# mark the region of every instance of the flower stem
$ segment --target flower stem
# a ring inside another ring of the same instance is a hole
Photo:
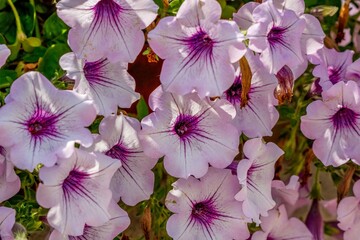
[[[13,12],[15,18],[17,30],[17,40],[15,41],[19,41],[22,42],[25,38],[26,40],[26,36],[22,29],[22,26],[20,18],[17,10],[12,1],[13,0],[7,0],[7,1],[11,8]]]

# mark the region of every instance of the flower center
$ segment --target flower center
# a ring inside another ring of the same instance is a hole
[[[360,115],[348,108],[344,107],[342,107],[342,108],[338,110],[332,118],[332,121],[334,126],[336,130],[347,128],[352,128],[353,130],[356,126],[356,122]]]
[[[210,38],[210,37],[204,30],[200,29],[194,34],[190,37],[186,39],[183,40],[189,51],[189,56],[190,60],[194,60],[195,61],[199,59],[201,57],[212,57],[212,52],[215,41]]]
[[[328,73],[329,79],[333,85],[334,84],[335,84],[341,80],[340,71],[341,70],[333,67],[334,66],[329,66],[328,69]]]
[[[205,226],[209,226],[213,221],[214,220],[218,219],[222,216],[218,210],[217,210],[213,199],[211,198],[194,204],[193,205],[191,215],[191,219],[194,221],[199,223]]]
[[[238,76],[235,80],[232,86],[225,92],[226,98],[226,99],[234,105],[235,105],[241,102],[242,85],[241,80],[241,76]]]
[[[184,138],[189,137],[197,130],[197,126],[199,122],[199,120],[197,117],[189,115],[181,114],[180,114],[175,121],[175,123],[173,129],[177,135],[181,138]]]
[[[118,159],[119,160],[123,163],[127,160],[130,154],[130,153],[121,143],[117,143],[119,144],[114,145],[111,149],[106,152],[105,151],[105,156],[106,155],[114,159]]]
[[[26,122],[27,129],[31,135],[36,137],[45,136],[52,136],[57,134],[56,124],[58,120],[57,116],[51,113],[49,113],[40,109],[36,110],[32,117]]]
[[[276,46],[274,45],[280,44],[285,45],[284,36],[285,31],[286,33],[286,28],[275,26],[274,26],[267,35],[267,38],[269,42],[271,47]]]
[[[93,10],[95,11],[95,19],[97,19],[99,17],[104,17],[108,19],[109,20],[114,20],[114,16],[115,17],[123,10],[121,6],[113,0],[101,0],[94,6]]]

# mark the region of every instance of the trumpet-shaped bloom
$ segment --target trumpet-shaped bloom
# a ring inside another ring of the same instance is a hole
[[[15,217],[16,213],[14,209],[5,207],[0,207],[0,239],[5,240],[13,240],[14,238],[12,231],[12,229],[15,223]]]
[[[236,116],[233,122],[239,131],[244,133],[247,136],[251,138],[255,137],[270,136],[272,135],[272,129],[276,123],[279,117],[279,113],[274,106],[278,103],[274,97],[274,91],[277,85],[277,80],[275,76],[267,72],[263,67],[257,56],[249,52],[245,54],[252,71],[251,87],[247,95],[247,102],[243,107],[241,96],[243,89],[242,78],[239,65],[237,66],[236,77],[233,84],[222,96],[222,98],[226,99],[233,104],[236,110]]]
[[[304,10],[303,3],[291,1],[285,1],[269,0],[259,5],[251,4],[244,5],[245,9],[240,9],[238,13],[234,15],[241,26],[248,28],[246,37],[250,39],[249,44],[250,49],[261,54],[260,58],[264,65],[270,73],[276,74],[284,65],[288,65],[291,69],[295,69],[304,64],[305,54],[313,54],[319,49],[323,47],[323,39],[325,35],[322,30],[319,21],[314,17],[307,14],[303,14]],[[241,18],[241,13],[246,13],[244,19]],[[249,16],[252,10],[252,17]]]
[[[100,135],[96,137],[93,148],[88,149],[96,152],[100,152],[116,160],[121,162],[121,166],[115,173],[112,179],[110,187],[113,193],[113,199],[117,201],[121,198],[123,202],[129,205],[135,205],[139,202],[148,199],[153,192],[154,184],[154,175],[151,170],[155,165],[157,161],[157,158],[149,158],[144,154],[138,138],[138,133],[141,127],[139,121],[133,118],[127,117],[122,114],[118,116],[111,116],[103,119],[99,127],[99,131]]]
[[[84,229],[85,225],[97,227],[103,225],[111,219],[109,207],[112,200],[112,194],[109,188],[111,179],[121,163],[105,156],[92,154],[79,149],[76,149],[72,156],[67,159],[60,159],[57,165],[49,168],[47,167],[41,168],[39,175],[43,183],[39,185],[36,196],[38,203],[45,208],[50,208],[47,217],[49,224],[63,235],[67,235],[78,236],[84,234]]]
[[[251,239],[254,240],[264,240],[268,239],[275,240],[290,240],[294,239],[301,240],[312,240],[314,239],[311,233],[303,222],[296,218],[292,218],[288,219],[288,217],[285,206],[281,205],[278,209],[276,209],[269,211],[269,216],[265,217],[261,217],[261,224],[260,224],[262,231],[258,231],[254,233]]]
[[[301,118],[301,130],[306,137],[310,139],[314,139],[313,148],[314,153],[326,166],[330,165],[339,166],[345,163],[350,159],[360,165],[360,150],[357,145],[360,141],[360,90],[357,84],[353,81],[343,82],[341,81],[322,93],[322,99],[311,103],[307,108],[307,114]]]
[[[9,48],[4,44],[0,44],[0,67],[2,67],[5,63],[7,59],[10,55],[11,53]]]
[[[360,179],[353,185],[353,190],[354,196],[346,197],[342,199],[339,203],[337,210],[337,219],[339,222],[338,227],[344,231],[345,231],[344,236],[344,240],[350,240],[355,239],[359,236],[360,232]]]
[[[351,65],[354,52],[349,50],[342,52],[338,52],[334,49],[329,49],[325,47],[320,50],[314,55],[309,58],[312,63],[317,65],[313,71],[313,75],[320,79],[319,83],[323,90],[326,90],[340,81],[346,81],[345,76],[347,68]]]
[[[63,69],[67,71],[67,76],[70,78],[75,80],[74,90],[79,93],[87,95],[89,99],[93,100],[97,110],[98,114],[108,116],[114,113],[117,113],[117,107],[128,108],[130,107],[132,103],[139,99],[140,94],[135,92],[135,81],[131,75],[127,71],[127,63],[112,63],[105,59],[100,59],[94,62],[89,62],[82,59],[78,59],[74,53],[68,53],[60,58],[60,64]]]
[[[235,115],[235,109],[228,101],[219,99],[212,101],[208,99],[201,100],[196,93],[192,93],[182,96],[163,92],[159,86],[151,95],[149,101],[149,106],[155,111],[141,121],[142,129],[139,136],[145,152],[149,157],[159,158],[165,155],[164,160],[164,166],[169,174],[176,177],[187,178],[192,175],[198,178],[204,176],[208,170],[209,164],[217,168],[225,168],[231,163],[238,152],[239,136],[238,132],[231,122]]]
[[[16,80],[11,86],[10,93],[6,99],[6,104],[0,110],[0,144],[9,150],[9,157],[16,167],[23,169],[27,169],[31,171],[40,163],[46,166],[53,166],[59,157],[68,157],[74,152],[74,143],[77,142],[85,146],[90,146],[93,140],[90,131],[84,127],[91,124],[96,116],[95,108],[92,103],[83,96],[72,91],[59,90],[53,86],[49,80],[39,73],[35,72],[28,72]]]
[[[168,234],[174,239],[246,239],[250,236],[246,224],[249,220],[245,217],[241,209],[241,203],[235,200],[234,196],[239,189],[239,185],[236,178],[229,169],[220,169],[210,168],[207,174],[200,179],[190,177],[187,179],[180,179],[171,186],[175,187],[168,194],[165,203],[168,209],[174,213],[168,220],[166,227]]]
[[[16,194],[20,189],[21,181],[20,183],[20,179],[15,173],[13,164],[8,160],[8,156],[6,150],[2,147],[0,147],[0,203],[10,198]]]
[[[246,216],[253,219],[255,223],[260,223],[259,215],[267,216],[267,212],[275,206],[275,202],[272,197],[271,192],[271,180],[273,179],[275,171],[274,167],[277,160],[283,153],[283,152],[278,146],[273,143],[263,143],[261,138],[256,138],[247,141],[244,146],[243,151],[247,159],[244,159],[239,162],[237,170],[238,179],[242,187],[235,197],[239,201],[243,201],[243,211]]]
[[[272,194],[273,198],[278,206],[282,204],[287,205],[295,205],[295,204],[299,198],[299,191],[300,185],[298,176],[293,175],[290,179],[288,184],[286,186],[283,181],[279,180],[273,180],[271,185],[272,189]]]
[[[115,202],[111,202],[109,209],[110,215],[111,216],[109,221],[102,225],[97,227],[93,227],[85,224],[84,232],[81,236],[62,235],[59,231],[55,230],[50,234],[49,240],[80,240],[89,239],[94,240],[99,239],[113,239],[127,228],[130,224],[130,220],[127,213],[118,206]]]
[[[159,57],[165,59],[160,76],[160,80],[163,86],[164,90],[183,95],[196,90],[202,99],[205,96],[220,96],[224,91],[230,87],[233,82],[235,75],[235,71],[232,63],[237,62],[245,53],[245,46],[242,42],[243,36],[240,32],[235,22],[224,20],[220,20],[221,8],[219,4],[214,0],[188,0],[182,4],[176,17],[166,17],[161,20],[155,29],[149,32],[148,39],[151,47]]]
[[[102,58],[107,58],[112,62],[122,61],[125,62],[133,62],[143,47],[145,40],[143,32],[140,30],[147,27],[156,18],[158,7],[152,0],[90,0],[61,0],[57,5],[57,11],[58,15],[65,23],[71,27],[69,34],[69,44],[72,49],[79,58],[84,58],[91,62],[96,61]]]

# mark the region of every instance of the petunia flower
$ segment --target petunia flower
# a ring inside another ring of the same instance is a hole
[[[306,54],[313,54],[319,49],[323,47],[323,39],[325,35],[322,30],[319,21],[314,17],[307,14],[303,14],[304,11],[302,7],[297,4],[301,1],[285,1],[269,0],[258,5],[247,5],[245,10],[239,9],[240,13],[234,15],[237,16],[242,12],[248,12],[239,24],[247,26],[253,23],[247,30],[246,38],[249,38],[249,48],[256,52],[261,53],[260,58],[267,70],[271,73],[276,74],[284,65],[288,65],[291,69],[295,69],[304,64]],[[252,10],[252,18],[246,17]]]
[[[165,60],[161,71],[160,78],[164,91],[169,91],[181,95],[186,94],[196,90],[201,98],[208,96],[220,96],[224,91],[230,87],[234,80],[235,74],[235,70],[232,64],[238,61],[245,53],[245,46],[242,42],[243,36],[240,32],[235,22],[226,20],[220,20],[221,8],[219,4],[214,0],[187,0],[181,6],[176,17],[166,17],[160,20],[156,28],[148,33],[148,40],[151,47],[158,56]]]
[[[8,160],[8,155],[6,149],[0,146],[0,203],[10,198],[16,194],[20,189],[21,185],[20,179],[15,173],[13,164]]]
[[[0,44],[0,67],[2,67],[5,63],[8,57],[10,56],[11,52],[9,48],[4,44]]]
[[[39,176],[43,183],[40,183],[36,194],[36,198],[39,204],[46,208],[50,208],[47,217],[49,224],[63,235],[67,235],[78,236],[84,234],[84,229],[85,225],[98,227],[108,222],[111,218],[109,207],[112,200],[112,194],[109,188],[111,179],[115,172],[120,167],[120,162],[104,156],[86,152],[77,148],[69,159],[60,159],[57,165],[50,167],[44,167],[40,169]]]
[[[208,170],[209,164],[217,168],[225,168],[231,163],[238,152],[239,134],[237,130],[231,123],[235,115],[235,109],[228,101],[220,99],[213,101],[206,99],[202,100],[196,93],[192,93],[182,96],[165,92],[159,86],[151,95],[149,101],[149,105],[154,112],[143,119],[141,123],[142,129],[139,134],[140,140],[143,146],[144,151],[149,157],[158,158],[164,156],[164,166],[167,172],[174,177],[187,178],[192,175],[198,178],[204,176]]]
[[[6,104],[0,110],[0,145],[9,149],[9,157],[16,167],[32,171],[39,163],[49,166],[53,166],[59,157],[67,158],[74,152],[74,143],[77,142],[85,146],[90,146],[93,140],[90,131],[84,127],[91,124],[96,116],[95,108],[91,101],[85,99],[85,96],[76,93],[72,91],[59,90],[52,85],[51,82],[38,72],[28,72],[23,75],[14,82],[11,87],[10,93],[6,99]]]
[[[282,181],[280,180],[273,180],[271,184],[272,190],[272,196],[278,207],[279,206],[283,204],[285,205],[283,206],[290,205],[295,205],[295,204],[299,198],[299,191],[300,185],[298,176],[292,175],[294,176],[291,176],[289,181],[287,185]]]
[[[261,138],[256,138],[246,141],[243,150],[244,153],[247,158],[240,161],[237,170],[237,176],[242,187],[240,191],[236,194],[235,199],[243,202],[242,210],[247,217],[252,218],[257,224],[260,223],[259,215],[267,216],[267,212],[275,206],[275,202],[272,197],[271,192],[271,182],[274,176],[275,170],[275,163],[280,156],[284,153],[278,146],[273,143],[263,143]]]
[[[119,207],[116,203],[112,201],[109,208],[110,216],[111,216],[109,221],[102,225],[97,227],[93,227],[88,225],[85,225],[83,234],[78,236],[62,235],[58,230],[53,230],[48,240],[78,240],[89,239],[94,240],[99,239],[114,239],[129,226],[130,220],[127,213]]]
[[[12,229],[15,223],[15,217],[16,213],[14,209],[5,207],[0,207],[0,239],[5,240],[14,240],[14,236],[12,232]]]
[[[67,76],[71,79],[75,80],[74,90],[79,93],[87,95],[89,99],[93,100],[99,115],[109,116],[110,115],[117,112],[118,106],[124,108],[129,108],[133,102],[139,99],[140,94],[135,92],[135,81],[131,75],[127,71],[127,63],[112,63],[105,59],[100,59],[94,62],[90,62],[82,59],[78,59],[74,53],[67,53],[60,58],[60,66],[67,71]]]
[[[241,74],[239,65],[237,66],[236,75],[233,85],[223,93],[222,98],[227,100],[233,104],[236,110],[236,115],[233,121],[234,124],[240,132],[242,132],[247,136],[251,138],[255,137],[270,136],[272,135],[272,129],[276,123],[279,117],[279,114],[274,105],[277,105],[277,101],[274,97],[274,91],[277,85],[277,80],[275,76],[267,72],[263,67],[262,63],[259,61],[258,56],[249,52],[245,55],[251,68],[252,73],[251,86],[249,91],[247,94],[247,102],[243,103],[241,96],[243,90],[242,74]]]
[[[239,189],[236,176],[232,175],[231,170],[227,169],[221,169],[209,168],[208,173],[199,180],[191,176],[187,179],[180,179],[171,185],[175,188],[169,192],[165,201],[166,207],[174,214],[168,219],[166,227],[169,236],[176,240],[181,239],[247,239],[250,235],[246,224],[249,220],[244,215],[241,209],[241,203],[235,200],[234,196]]]
[[[353,190],[354,196],[346,197],[342,199],[339,203],[337,210],[337,219],[339,222],[338,227],[344,231],[344,240],[350,240],[357,239],[360,233],[360,179],[353,185]]]
[[[99,134],[95,139],[94,144],[89,150],[91,151],[100,152],[113,159],[121,162],[121,166],[115,173],[109,186],[113,193],[113,199],[118,202],[121,198],[124,203],[133,206],[139,202],[148,199],[153,192],[154,186],[154,174],[151,170],[155,165],[158,159],[156,158],[150,158],[145,155],[140,144],[138,136],[141,126],[137,119],[136,119],[122,115],[108,117],[102,120],[99,127]]]
[[[145,40],[143,32],[140,30],[147,27],[156,18],[158,7],[152,0],[139,0],[135,1],[131,0],[61,0],[57,5],[57,14],[65,23],[71,27],[68,41],[71,48],[79,58],[84,58],[91,62],[94,62],[102,58],[106,58],[113,62],[121,61],[126,62],[133,62],[143,47]]]
[[[314,239],[311,233],[307,228],[305,224],[297,218],[294,217],[289,219],[284,205],[282,205],[277,209],[269,211],[269,215],[266,217],[261,217],[261,223],[260,225],[262,230],[255,232],[252,236],[251,240],[264,240],[268,239],[275,240],[289,240],[293,239],[302,240],[312,240]]]
[[[349,50],[342,52],[338,52],[334,49],[329,49],[324,47],[315,54],[310,57],[309,59],[312,63],[316,65],[313,70],[313,75],[320,79],[319,83],[323,90],[326,90],[340,81],[346,81],[345,75],[346,75],[347,68],[351,65],[354,52]]]
[[[307,138],[315,140],[313,144],[313,149],[314,153],[322,162],[325,165],[339,166],[351,159],[355,163],[360,164],[360,152],[357,146],[360,141],[360,93],[359,86],[353,81],[346,82],[341,81],[322,93],[322,99],[311,103],[307,108],[307,114],[301,117],[301,131]]]
[[[352,80],[356,82],[360,87],[360,69],[359,71],[360,65],[360,59],[357,59],[356,61],[347,66],[346,72],[345,75],[345,79],[348,80]]]

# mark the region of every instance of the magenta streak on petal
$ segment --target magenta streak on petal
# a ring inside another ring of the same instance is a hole
[[[241,95],[242,89],[241,76],[237,76],[235,79],[235,80],[231,87],[225,92],[227,100],[234,105],[237,105],[241,103]]]
[[[108,70],[105,69],[106,67],[110,62],[106,59],[100,59],[100,60],[93,62],[86,62],[83,69],[86,80],[89,82],[90,87],[94,88],[97,84],[104,87],[113,86],[118,86],[114,81],[106,76]]]
[[[330,82],[333,84],[335,84],[341,80],[341,76],[340,75],[342,71],[341,66],[340,68],[336,68],[332,66],[329,66],[328,69],[328,73]]]
[[[283,35],[286,33],[287,29],[288,28],[276,26],[273,26],[269,33],[267,34],[267,38],[271,48],[272,48],[280,44],[284,46],[288,46],[288,44],[285,40],[285,36]]]
[[[353,130],[357,133],[356,134],[360,136],[360,130],[356,123],[359,118],[360,118],[360,114],[359,114],[348,108],[344,107],[341,107],[331,118],[332,122],[336,131],[348,129]]]
[[[109,225],[107,224],[103,225],[100,227],[95,227],[89,226],[86,224],[85,223],[84,231],[83,235],[77,236],[69,236],[69,240],[85,240],[100,239],[101,237],[101,233],[104,232],[109,231]]]
[[[87,189],[84,185],[84,181],[88,179],[90,175],[88,173],[80,171],[76,169],[72,169],[74,170],[71,170],[67,178],[63,181],[62,186],[63,191],[66,202],[67,201],[76,196],[76,195],[86,197],[95,202],[92,195]]]

